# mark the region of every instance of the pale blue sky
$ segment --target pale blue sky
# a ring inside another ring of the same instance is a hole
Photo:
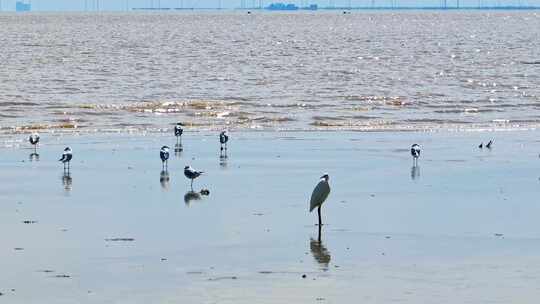
[[[25,0],[26,2],[31,1],[33,10],[44,11],[56,10],[67,11],[76,11],[85,10],[85,2],[87,10],[94,10],[98,1],[101,10],[125,10],[127,4],[131,7],[148,7],[153,4],[154,7],[179,7],[183,2],[184,7],[219,7],[220,5],[225,8],[233,8],[240,7],[242,1],[248,6],[258,6],[259,0]],[[484,6],[511,5],[531,5],[540,6],[540,0],[460,0],[461,6],[475,6],[482,2]],[[280,0],[284,2],[291,2],[300,5],[304,5],[308,3],[314,3],[323,6],[327,6],[330,2],[337,6],[347,6],[350,1],[353,6],[370,6],[371,0],[302,0],[286,1]],[[399,5],[406,6],[434,6],[439,5],[440,0],[395,0]],[[10,11],[14,10],[16,0],[0,0],[2,11]],[[375,0],[376,6],[390,6],[393,0]],[[263,5],[265,6],[272,2],[278,2],[280,1],[263,0]],[[449,6],[454,5],[456,0],[446,0]]]

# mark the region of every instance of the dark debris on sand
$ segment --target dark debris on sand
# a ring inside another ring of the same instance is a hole
[[[130,242],[136,240],[133,238],[106,238],[105,241],[110,242],[117,242],[121,241]]]
[[[208,281],[212,281],[227,280],[235,280],[239,279],[235,276],[222,276],[224,277],[209,278]]]
[[[39,221],[31,220],[26,220],[22,221],[22,223],[27,224],[34,224],[38,222]]]
[[[71,276],[69,275],[63,274],[59,274],[52,277],[57,278],[71,278]]]

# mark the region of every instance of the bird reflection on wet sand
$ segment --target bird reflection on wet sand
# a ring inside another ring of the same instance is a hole
[[[310,249],[313,256],[316,261],[321,267],[324,271],[327,271],[331,260],[331,255],[327,248],[324,245],[319,236],[319,239],[317,240],[310,238]]]
[[[416,166],[412,166],[411,169],[411,179],[414,180],[420,178],[420,168],[417,164]]]
[[[175,143],[174,150],[175,157],[181,157],[183,151],[183,147],[181,142],[180,142],[176,144]]]
[[[186,193],[184,196],[184,201],[187,206],[189,206],[192,201],[200,200],[201,198],[201,194],[192,190],[187,192]]]
[[[62,183],[66,192],[70,192],[72,189],[72,182],[73,180],[69,171],[65,171],[62,176]]]
[[[227,150],[221,150],[219,159],[220,161],[220,165],[222,168],[226,168],[227,167],[227,163],[228,159]]]
[[[162,189],[167,190],[168,190],[169,186],[169,183],[170,179],[168,171],[164,170],[160,172],[160,182]]]
[[[30,154],[29,155],[29,160],[32,161],[39,161],[40,157],[40,155],[38,153],[34,152]]]

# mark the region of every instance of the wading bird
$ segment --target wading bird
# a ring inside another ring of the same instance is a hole
[[[227,147],[227,143],[229,139],[229,137],[227,133],[227,131],[222,131],[219,137],[221,146],[221,150],[225,149],[226,151]]]
[[[190,166],[185,166],[184,170],[184,174],[187,178],[191,180],[191,188],[193,188],[193,180],[195,179],[204,173],[203,171],[198,171],[194,169]]]
[[[320,179],[320,180],[314,189],[311,196],[310,203],[310,213],[316,208],[318,208],[319,230],[322,225],[321,214],[321,207],[324,202],[327,198],[330,192],[330,187],[328,182],[329,180],[329,174],[324,174]]]
[[[486,144],[486,148],[491,149],[492,148],[493,140],[491,140],[487,143],[489,144]]]
[[[411,154],[413,158],[413,165],[415,166],[417,165],[417,161],[420,156],[421,152],[420,146],[417,144],[413,144],[411,147]]]
[[[34,147],[34,151],[36,151],[38,143],[39,143],[40,139],[40,137],[38,133],[32,133],[29,138],[29,140],[30,144]]]
[[[177,141],[180,141],[181,137],[183,133],[182,123],[178,122],[174,128],[174,132],[176,137],[177,137]]]
[[[166,168],[168,167],[169,151],[169,147],[167,146],[162,146],[160,150],[160,157],[162,161],[162,168]]]
[[[66,147],[63,152],[62,157],[58,160],[61,161],[64,165],[64,170],[66,170],[66,162],[67,164],[67,169],[69,172],[70,166],[70,162],[72,159],[72,150],[70,147]]]

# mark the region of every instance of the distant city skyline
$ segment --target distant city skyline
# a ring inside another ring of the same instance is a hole
[[[540,0],[426,0],[421,1],[407,0],[316,0],[312,1],[308,0],[282,1],[260,0],[27,0],[22,2],[32,3],[32,11],[124,11],[136,8],[220,8],[228,9],[241,8],[252,8],[265,7],[273,2],[293,3],[299,6],[307,6],[311,4],[316,4],[320,7],[373,7],[440,7],[444,1],[447,7],[455,7],[459,4],[460,7],[495,7],[502,6],[507,7],[511,6],[515,7],[522,6],[540,6]],[[0,0],[0,11],[14,11],[17,0]]]

